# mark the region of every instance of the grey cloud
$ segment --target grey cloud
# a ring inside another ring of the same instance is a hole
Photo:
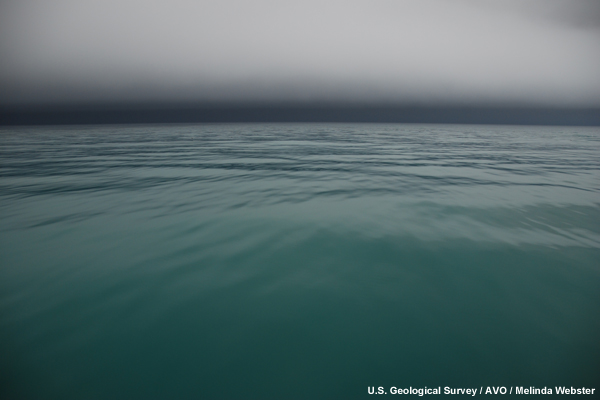
[[[574,28],[583,29],[596,29],[600,28],[600,1],[596,0],[506,0],[501,1],[495,0],[465,0],[474,7],[486,7],[495,12],[503,12],[539,21],[544,21],[554,24],[559,24]]]
[[[129,0],[79,1],[6,0],[0,6],[0,103],[87,100],[293,100],[510,103],[575,105],[600,104],[600,32],[593,17],[599,12],[596,3],[581,1],[506,1],[430,0],[408,1],[384,0],[305,0],[301,2],[260,0],[254,1]]]

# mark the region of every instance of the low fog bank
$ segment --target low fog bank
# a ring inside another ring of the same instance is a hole
[[[324,103],[291,103],[215,103],[189,104],[181,103],[93,104],[5,106],[0,108],[0,125],[41,125],[128,124],[163,123],[225,123],[248,122],[355,122],[378,123],[433,123],[478,124],[545,125],[561,125],[600,126],[600,108],[514,107],[500,106],[488,107],[482,106],[418,105]]]

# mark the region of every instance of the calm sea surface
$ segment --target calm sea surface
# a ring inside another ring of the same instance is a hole
[[[0,128],[0,399],[336,399],[369,398],[369,386],[398,387],[564,386],[600,388],[600,128],[436,125],[302,124],[203,125]]]

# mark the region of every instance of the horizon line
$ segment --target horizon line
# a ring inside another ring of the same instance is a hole
[[[0,126],[53,125],[153,124],[186,123],[234,123],[269,122],[411,123],[531,125],[600,126],[600,107],[589,107],[494,105],[407,104],[331,102],[129,102],[90,102],[83,103],[0,105]]]

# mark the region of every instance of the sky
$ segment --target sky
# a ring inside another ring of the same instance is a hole
[[[600,107],[600,0],[309,0],[295,1],[277,0],[0,0],[0,104],[38,104],[75,102],[206,101],[263,101],[431,104],[480,104]]]

